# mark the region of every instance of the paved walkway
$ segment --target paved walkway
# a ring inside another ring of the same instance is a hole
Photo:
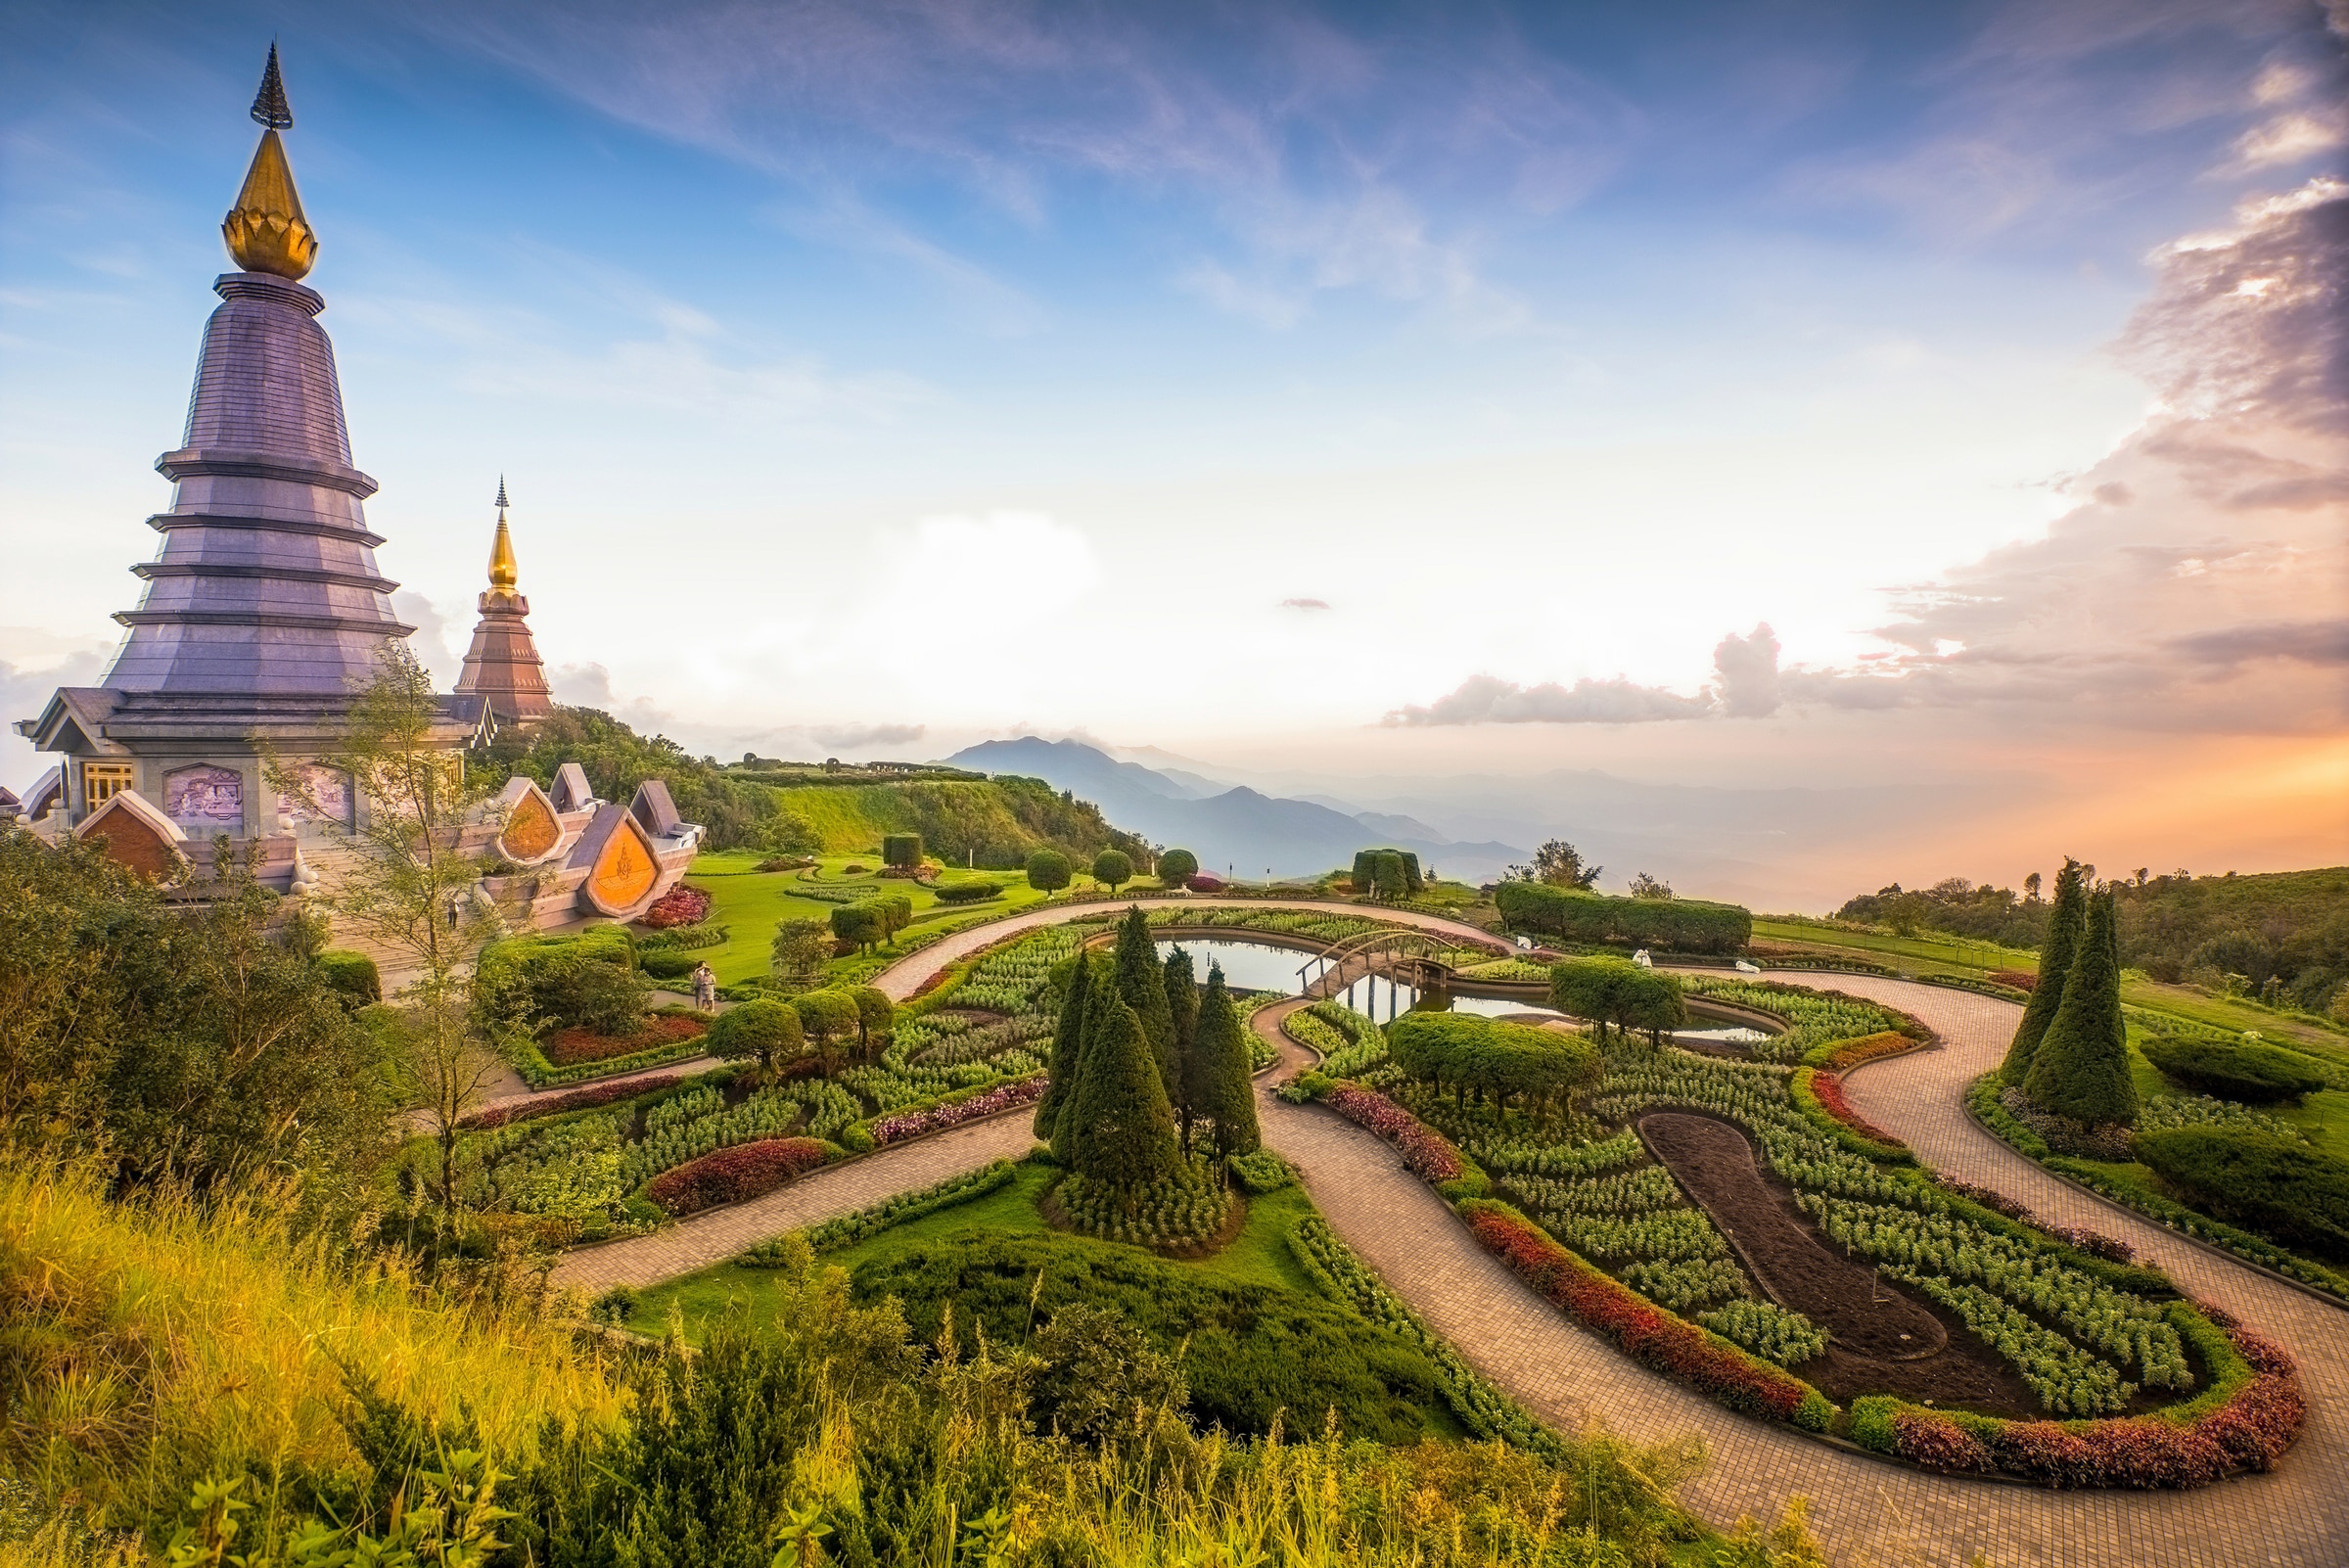
[[[557,1287],[576,1287],[593,1294],[621,1285],[642,1288],[733,1257],[760,1241],[878,1203],[898,1192],[921,1188],[999,1159],[1023,1157],[1035,1141],[1030,1130],[1032,1107],[991,1120],[958,1128],[811,1175],[765,1196],[690,1218],[651,1234],[566,1253],[550,1276]]]
[[[1810,983],[1881,1000],[1916,1015],[1942,1035],[1943,1047],[1872,1064],[1850,1079],[1856,1108],[1908,1140],[1930,1165],[2022,1200],[2047,1219],[2089,1225],[2130,1241],[2193,1294],[2221,1305],[2288,1346],[2299,1360],[2312,1410],[2305,1435],[2278,1471],[2188,1493],[2066,1493],[1938,1477],[1873,1460],[1737,1415],[1636,1364],[1572,1324],[1474,1244],[1445,1202],[1405,1171],[1390,1146],[1321,1107],[1285,1105],[1259,1080],[1266,1138],[1295,1164],[1328,1222],[1409,1304],[1494,1380],[1552,1424],[1572,1433],[1593,1418],[1639,1442],[1701,1434],[1710,1462],[1680,1494],[1698,1514],[1726,1525],[1744,1512],[1771,1517],[1793,1495],[1810,1499],[1815,1523],[1840,1562],[1958,1567],[1977,1557],[2003,1568],[2268,1564],[2335,1568],[2349,1560],[2349,1314],[2073,1191],[1973,1126],[1962,1110],[1963,1085],[1998,1060],[2019,1013],[2014,1004],[1945,988],[1837,973],[1812,976]],[[573,1254],[557,1271],[558,1282],[593,1287],[652,1283],[727,1256],[752,1242],[1026,1148],[1027,1119],[1015,1116],[884,1153],[656,1235]],[[1101,911],[1101,905],[1046,907],[959,934],[892,967],[876,983],[903,998],[940,966],[1014,931]],[[1256,1016],[1294,1064],[1305,1055],[1276,1032],[1290,1003]],[[1460,929],[1425,916],[1397,916],[1424,929]]]

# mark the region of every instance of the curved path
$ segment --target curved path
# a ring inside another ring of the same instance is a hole
[[[1637,1442],[1702,1434],[1710,1462],[1679,1495],[1698,1514],[1724,1524],[1746,1512],[1770,1518],[1793,1495],[1810,1499],[1814,1523],[1839,1558],[1884,1564],[1965,1565],[1979,1556],[2000,1567],[2276,1564],[2330,1568],[2349,1561],[2349,1315],[2078,1192],[2024,1160],[1972,1123],[1963,1110],[1964,1085],[1999,1060],[2018,1015],[2016,1005],[1970,992],[1874,977],[1821,972],[1814,983],[1902,1007],[1938,1031],[1944,1046],[1873,1064],[1850,1078],[1850,1098],[1868,1119],[1906,1138],[1932,1167],[2002,1191],[2053,1221],[2090,1225],[2129,1241],[2192,1294],[2234,1312],[2294,1352],[2310,1403],[2309,1427],[2278,1471],[2188,1493],[2069,1493],[1928,1476],[1738,1416],[1629,1360],[1572,1324],[1478,1247],[1440,1197],[1405,1171],[1389,1145],[1321,1107],[1285,1105],[1259,1080],[1266,1138],[1295,1165],[1329,1222],[1407,1303],[1499,1385],[1556,1427],[1572,1433],[1593,1419]],[[651,1282],[726,1256],[754,1240],[1026,1147],[1027,1119],[1014,1116],[826,1172],[775,1196],[566,1259],[559,1283]],[[1059,906],[972,929],[898,963],[876,983],[901,998],[943,964],[1014,931],[1096,912],[1097,906]],[[1292,1001],[1255,1015],[1293,1066],[1309,1058],[1276,1031]],[[1440,919],[1397,915],[1430,930],[1463,930]]]

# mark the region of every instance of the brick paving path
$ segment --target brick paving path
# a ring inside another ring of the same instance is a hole
[[[1022,1157],[1035,1142],[1030,1130],[1031,1107],[992,1120],[961,1127],[813,1174],[765,1196],[690,1218],[651,1234],[566,1253],[552,1273],[553,1284],[597,1293],[619,1284],[642,1288],[733,1257],[757,1242],[883,1201],[896,1193],[927,1186],[998,1159]]]
[[[1932,1476],[1830,1447],[1737,1415],[1633,1362],[1571,1323],[1476,1246],[1443,1200],[1407,1173],[1390,1146],[1319,1106],[1286,1106],[1259,1080],[1267,1140],[1296,1165],[1327,1221],[1420,1314],[1498,1384],[1551,1423],[1571,1433],[1593,1419],[1635,1441],[1702,1435],[1710,1460],[1680,1496],[1698,1514],[1726,1525],[1742,1513],[1773,1516],[1789,1497],[1809,1498],[1815,1524],[1839,1562],[2029,1568],[2122,1568],[2251,1564],[2336,1568],[2349,1561],[2349,1314],[2063,1185],[1971,1123],[1963,1109],[1963,1086],[1999,1059],[2018,1013],[2013,1003],[1944,988],[1835,972],[1813,983],[1884,1001],[1919,1016],[1942,1036],[1943,1047],[1869,1065],[1850,1079],[1850,1098],[1868,1119],[1906,1138],[1930,1166],[1998,1189],[2054,1222],[2084,1223],[2131,1242],[2194,1295],[2221,1305],[2288,1346],[2299,1360],[2312,1410],[2305,1435],[2278,1471],[2181,1494],[2066,1493]],[[556,1271],[559,1284],[653,1283],[731,1255],[754,1241],[1025,1149],[1028,1121],[1016,1114],[822,1173],[766,1198],[686,1222],[666,1232],[572,1254]],[[971,929],[894,965],[875,982],[901,999],[944,964],[1019,930],[1100,911],[1101,905],[1056,905]],[[1304,1056],[1275,1030],[1290,1002],[1256,1015],[1292,1062]],[[1395,918],[1432,931],[1459,927],[1403,911]]]

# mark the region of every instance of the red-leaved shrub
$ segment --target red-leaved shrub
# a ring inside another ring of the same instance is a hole
[[[1800,1379],[1658,1308],[1566,1249],[1523,1216],[1503,1205],[1479,1199],[1459,1206],[1473,1235],[1534,1289],[1589,1328],[1608,1338],[1635,1360],[1681,1378],[1731,1408],[1823,1430],[1831,1408],[1823,1396]]]
[[[566,1029],[549,1038],[544,1048],[548,1061],[559,1068],[624,1056],[698,1038],[707,1031],[707,1021],[681,1015],[660,1015],[648,1019],[638,1033],[623,1037],[607,1036],[584,1028]]]
[[[671,1074],[644,1078],[622,1079],[591,1084],[557,1095],[524,1098],[494,1105],[460,1120],[458,1127],[465,1130],[495,1129],[514,1122],[598,1106],[673,1086],[683,1075]]]
[[[680,883],[652,903],[638,919],[638,923],[654,930],[700,923],[708,916],[713,904],[712,896],[709,892]]]
[[[718,1150],[658,1176],[647,1186],[647,1196],[671,1216],[681,1216],[761,1195],[826,1163],[826,1146],[815,1138],[792,1137],[756,1141]]]
[[[2035,991],[2037,978],[2034,972],[2003,969],[1987,971],[1985,978],[1993,983],[2027,992]]]
[[[1841,1077],[1836,1073],[1821,1071],[1813,1076],[1811,1086],[1820,1104],[1830,1115],[1862,1135],[1874,1141],[1897,1147],[1906,1146],[1899,1137],[1869,1122],[1850,1106],[1846,1097]]]
[[[1973,1460],[1977,1451],[1992,1466],[2040,1484],[2059,1488],[2181,1489],[2207,1485],[2239,1470],[2268,1470],[2293,1443],[2306,1419],[2306,1405],[2291,1358],[2278,1346],[2243,1328],[2215,1309],[2203,1308],[2253,1368],[2254,1376],[2218,1407],[2188,1423],[2153,1415],[2073,1422],[1970,1420],[1969,1431],[1937,1414],[1905,1407],[1891,1418],[1894,1453],[1935,1469],[1982,1468]]]
[[[1463,1176],[1467,1168],[1450,1141],[1381,1093],[1343,1084],[1327,1092],[1322,1102],[1396,1146],[1410,1169],[1432,1183],[1453,1180]]]

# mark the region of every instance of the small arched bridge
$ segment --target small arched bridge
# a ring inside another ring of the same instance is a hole
[[[1299,968],[1301,993],[1315,1000],[1337,996],[1363,980],[1386,979],[1392,985],[1408,986],[1418,991],[1449,990],[1456,970],[1450,961],[1455,945],[1426,933],[1387,927],[1344,940]]]

